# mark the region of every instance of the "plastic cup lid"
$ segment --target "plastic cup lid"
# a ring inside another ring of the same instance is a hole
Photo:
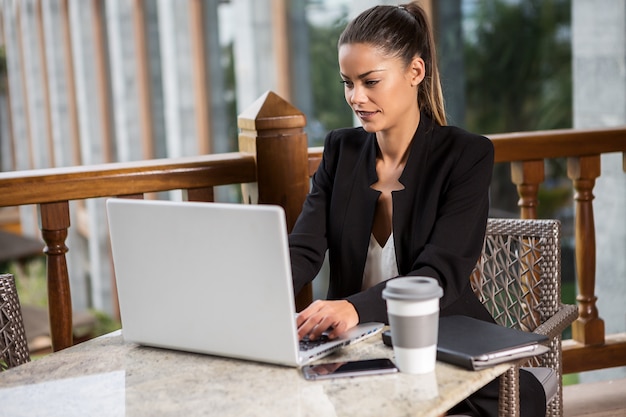
[[[431,277],[425,277],[417,276],[415,277],[405,277],[395,278],[388,281],[385,288],[381,294],[384,299],[419,301],[442,297],[443,293],[443,289],[439,285],[438,281]]]

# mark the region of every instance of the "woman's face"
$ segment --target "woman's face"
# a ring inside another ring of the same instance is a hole
[[[414,123],[414,117],[418,117],[419,111],[417,99],[417,87],[424,77],[424,63],[422,59],[416,57],[407,67],[400,58],[388,56],[369,44],[357,43],[355,44],[344,44],[339,47],[339,64],[340,72],[344,85],[345,98],[361,122],[365,130],[369,132],[387,131],[405,123]]]

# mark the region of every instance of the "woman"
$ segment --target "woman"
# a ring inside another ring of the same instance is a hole
[[[462,314],[489,321],[494,321],[474,294],[469,284],[469,277],[482,248],[489,205],[488,191],[493,167],[493,144],[486,138],[446,125],[446,121],[432,34],[424,11],[415,3],[400,6],[377,6],[363,12],[346,27],[338,42],[338,54],[341,79],[345,87],[345,97],[363,127],[334,130],[326,136],[322,161],[313,178],[312,189],[290,236],[290,246],[295,292],[314,279],[328,250],[330,273],[328,300],[318,300],[302,311],[297,318],[299,337],[317,338],[326,330],[332,338],[361,322],[375,321],[388,322],[385,303],[381,295],[387,280],[399,276],[415,275],[435,277],[445,291],[441,301],[441,315]],[[497,386],[494,396],[486,392],[488,407],[494,403],[497,416]]]

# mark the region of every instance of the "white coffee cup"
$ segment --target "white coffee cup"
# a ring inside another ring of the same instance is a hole
[[[443,290],[434,278],[418,276],[414,277],[400,277],[388,281],[382,295],[386,301],[396,365],[401,372],[416,374],[421,374],[434,371],[436,360],[436,352],[438,332],[439,306],[439,300],[443,294]]]

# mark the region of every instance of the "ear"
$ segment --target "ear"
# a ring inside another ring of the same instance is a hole
[[[426,74],[425,62],[421,57],[415,56],[409,65],[408,72],[410,78],[411,86],[416,86],[420,84],[423,80]]]

